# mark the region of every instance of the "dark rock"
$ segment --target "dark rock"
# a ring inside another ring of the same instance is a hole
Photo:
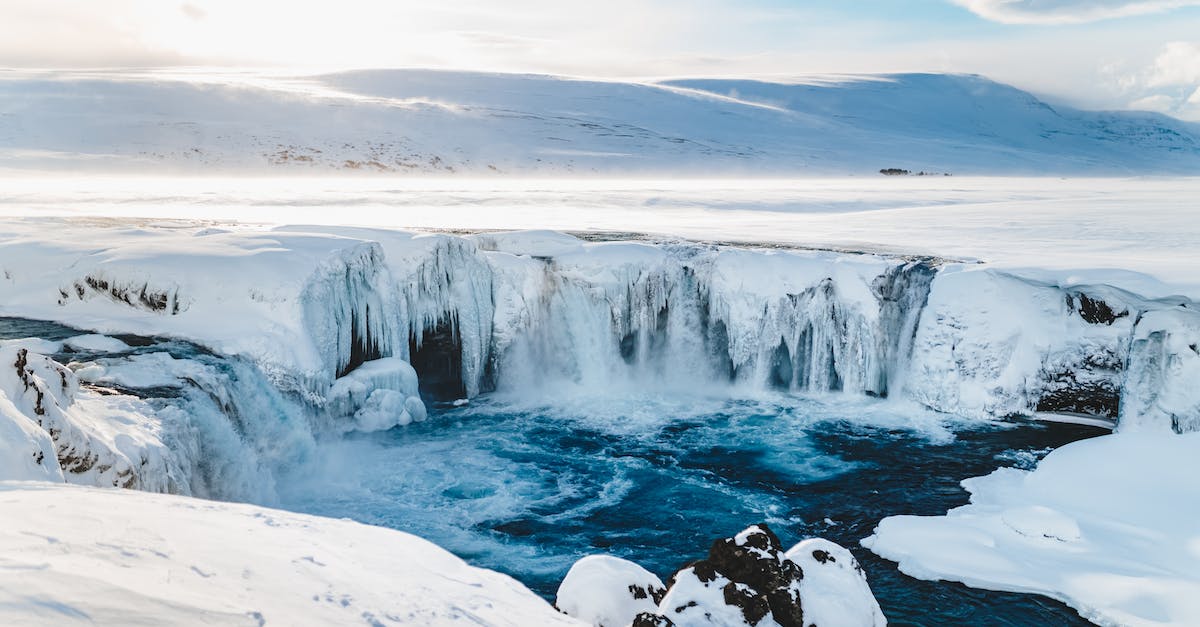
[[[800,566],[785,557],[783,548],[777,536],[764,523],[751,527],[734,537],[716,540],[712,545],[707,558],[693,563],[678,572],[668,584],[668,591],[682,577],[693,574],[700,583],[720,585],[721,581],[726,581],[721,590],[725,604],[739,609],[747,625],[756,625],[769,614],[781,627],[805,627],[798,586],[804,575]],[[691,603],[674,609],[679,613],[696,604]]]
[[[1079,314],[1082,319],[1090,324],[1099,324],[1110,325],[1118,319],[1129,316],[1129,312],[1126,308],[1119,312],[1103,300],[1092,298],[1082,293],[1067,295],[1067,305],[1070,310]]]
[[[630,627],[674,627],[675,624],[667,617],[660,614],[655,614],[648,612],[642,612],[636,616]]]

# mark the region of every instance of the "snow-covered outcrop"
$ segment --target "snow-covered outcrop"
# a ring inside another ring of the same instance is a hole
[[[666,591],[666,587],[657,576],[632,562],[607,555],[589,555],[577,561],[568,572],[557,591],[555,605],[561,611],[596,627],[626,627],[642,612],[654,612]]]
[[[509,576],[473,567],[424,539],[390,529],[249,506],[122,490],[98,490],[49,483],[0,483],[0,551],[6,568],[0,569],[0,623],[7,625],[122,624],[345,625],[349,624],[482,625],[524,627],[530,625],[583,625],[559,612]]]
[[[559,608],[596,626],[631,624],[635,627],[881,627],[888,624],[866,581],[865,574],[848,551],[838,545],[819,539],[806,540],[785,553],[775,534],[764,524],[749,527],[734,537],[715,540],[706,558],[692,563],[675,573],[664,588],[658,579],[627,561],[591,555],[577,562],[559,589]]]
[[[786,83],[698,78],[657,83],[577,80],[563,77],[408,69],[361,71],[312,76],[136,72],[6,72],[0,83],[0,167],[103,172],[303,173],[530,174],[650,173],[786,175],[873,174],[882,168],[977,174],[1193,174],[1200,165],[1200,133],[1194,125],[1151,113],[1097,113],[1050,106],[1027,93],[977,76],[918,74],[808,77]],[[147,304],[171,303],[171,290],[146,292]]]
[[[1193,347],[1200,341],[1200,311],[1191,299],[1179,296],[1148,297],[1100,283],[1063,284],[975,266],[944,269],[935,280],[914,341],[906,391],[911,398],[937,410],[978,417],[1031,416],[1107,419],[1123,430],[1146,429],[1193,431],[1200,425],[1200,392],[1184,381],[1195,380],[1200,356]]]
[[[17,344],[0,348],[0,405],[4,432],[12,435],[11,442],[6,435],[4,447],[14,456],[4,462],[11,471],[4,478],[67,480],[78,484],[132,488],[158,492],[188,492],[188,487],[184,472],[165,442],[167,428],[154,408],[135,397],[81,389],[77,376],[63,365]]]
[[[864,571],[848,549],[822,538],[811,538],[798,543],[785,553],[785,557],[800,566],[804,573],[804,577],[800,584],[800,594],[805,614],[805,625],[844,626],[881,626],[888,623],[868,584]]]
[[[1200,434],[1122,433],[1072,443],[1050,452],[1033,471],[1006,468],[962,482],[971,495],[970,504],[949,511],[945,516],[897,516],[884,519],[863,545],[881,556],[898,562],[903,573],[923,579],[959,581],[968,585],[990,589],[1043,594],[1065,601],[1088,619],[1102,625],[1156,626],[1200,624],[1200,559],[1196,556],[1200,533],[1196,523],[1200,489],[1195,479],[1200,473]]]

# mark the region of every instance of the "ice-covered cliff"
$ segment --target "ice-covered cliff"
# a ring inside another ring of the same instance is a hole
[[[914,400],[936,410],[978,417],[1053,415],[1119,421],[1122,429],[1194,430],[1200,423],[1200,402],[1187,382],[1199,362],[1200,320],[1191,295],[1169,295],[1148,280],[1143,294],[1127,273],[1086,275],[1006,269],[941,260],[813,251],[741,248],[684,242],[586,241],[555,232],[492,233],[463,236],[327,227],[223,230],[185,226],[107,226],[99,250],[80,234],[95,224],[14,222],[5,225],[10,237],[0,249],[0,313],[61,321],[104,331],[176,336],[253,363],[288,400],[302,404],[320,428],[365,428],[389,427],[374,418],[384,396],[369,399],[375,386],[399,395],[387,401],[402,423],[421,415],[411,377],[392,369],[357,370],[376,359],[395,358],[412,364],[426,397],[452,399],[494,390],[527,392],[648,387],[683,392],[725,388],[862,394]]]

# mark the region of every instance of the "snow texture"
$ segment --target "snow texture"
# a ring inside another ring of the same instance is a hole
[[[519,583],[507,576],[474,567],[423,539],[394,530],[250,506],[123,490],[85,488],[44,483],[0,483],[0,551],[5,566],[0,571],[0,623],[11,625],[169,624],[286,625],[408,624],[417,625],[582,625],[559,613]]]
[[[1155,626],[1200,624],[1200,532],[1197,528],[1195,507],[1200,497],[1195,478],[1200,471],[1200,434],[1122,433],[1068,444],[1048,454],[1033,471],[1006,468],[962,482],[971,495],[971,504],[951,510],[944,516],[897,516],[884,519],[863,545],[881,556],[899,562],[901,571],[917,578],[959,581],[974,587],[1044,594],[1067,602],[1088,619],[1102,625]]]

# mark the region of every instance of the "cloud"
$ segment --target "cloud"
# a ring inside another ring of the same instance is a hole
[[[185,3],[180,6],[180,10],[188,17],[195,20],[202,20],[207,16],[207,12],[202,8],[190,3]]]
[[[1139,69],[1127,74],[1121,81],[1122,91],[1134,99],[1126,105],[1132,109],[1156,111],[1189,120],[1200,120],[1200,42],[1175,41],[1164,44],[1159,48],[1157,54]]]
[[[1164,45],[1149,72],[1147,83],[1151,87],[1191,85],[1200,84],[1200,42],[1172,42]]]
[[[1136,99],[1129,104],[1129,108],[1135,110],[1154,111],[1168,114],[1173,112],[1179,107],[1176,99],[1165,94],[1156,94]]]
[[[1006,24],[1073,24],[1161,12],[1191,6],[1200,6],[1200,0],[950,0],[955,3],[986,19]]]

